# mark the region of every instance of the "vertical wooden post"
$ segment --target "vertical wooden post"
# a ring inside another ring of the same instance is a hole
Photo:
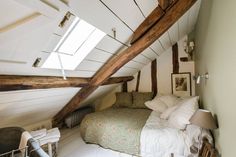
[[[136,86],[136,90],[134,91],[138,92],[139,90],[140,79],[141,71],[138,72],[138,73]]]
[[[122,92],[128,92],[128,86],[127,82],[124,82],[122,85]]]
[[[176,42],[172,47],[172,55],[173,69],[173,73],[179,73],[179,68],[178,53],[178,45]]]
[[[154,96],[156,96],[157,92],[157,63],[156,59],[152,61],[151,64],[151,74],[152,88],[152,92],[154,92]]]

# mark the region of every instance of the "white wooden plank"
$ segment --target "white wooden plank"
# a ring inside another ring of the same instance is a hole
[[[43,99],[48,97],[59,96],[63,96],[64,94],[68,94],[77,92],[80,88],[55,88],[53,89],[46,89],[28,90],[13,91],[7,92],[0,92],[0,104],[3,105],[8,103],[26,101],[36,99]],[[12,99],[9,99],[10,98]]]
[[[82,61],[78,67],[75,69],[82,71],[88,71],[95,72],[100,69],[103,65],[104,63],[95,62],[93,61],[86,60]]]
[[[60,108],[64,106],[75,94],[74,92],[74,94],[70,94],[58,96],[49,97],[42,99],[33,99],[35,100],[16,102],[12,103],[4,104],[4,108],[1,109],[0,114],[0,118],[6,118],[10,116],[15,116],[29,113],[33,111],[37,111],[40,112],[40,110],[54,110],[58,111],[59,109],[57,108]],[[64,99],[66,102],[61,103]],[[50,107],[49,104],[52,104]]]
[[[131,76],[138,72],[139,70],[134,69],[130,69],[122,67],[122,68],[117,71],[113,76],[130,76],[131,74]]]
[[[109,53],[96,49],[93,49],[92,52],[89,53],[86,58],[88,60],[92,60],[102,62],[104,63],[108,61],[107,60],[111,58],[113,55]]]
[[[166,50],[172,46],[170,39],[168,35],[168,32],[165,32],[159,39],[162,45]]]
[[[137,69],[141,69],[144,65],[133,61],[128,62],[126,65],[125,63],[125,67],[129,67]]]
[[[189,33],[192,32],[195,27],[197,20],[199,12],[199,11],[201,4],[201,0],[199,0],[191,7],[189,16],[188,19],[189,17],[188,23],[189,21],[188,26],[188,31]]]
[[[53,52],[53,50],[54,50],[56,46],[59,42],[61,38],[62,37],[54,34],[51,34],[48,41],[45,45],[41,50],[47,52]]]
[[[140,24],[141,23],[143,22],[144,18],[141,13],[137,6],[135,4],[133,0],[121,0],[117,1],[111,0],[100,0],[103,2],[120,18],[134,31]]]
[[[58,16],[59,12],[60,11],[56,8],[52,7],[51,6],[47,4],[42,1],[36,0],[15,0],[15,1],[32,9],[36,11],[41,13],[43,15],[53,19]]]
[[[8,25],[13,23],[18,20],[23,18],[33,13],[34,12],[33,10],[18,3],[13,0],[9,0],[5,1],[0,1],[0,9],[2,14],[0,14],[1,23],[0,24],[0,28],[1,28]]]
[[[180,39],[184,37],[186,34],[187,36],[188,26],[188,19],[189,11],[188,11],[178,20],[179,30],[179,37]]]
[[[144,64],[147,64],[151,61],[140,54],[133,59],[133,60]]]
[[[111,53],[116,53],[120,49],[124,47],[124,45],[123,45],[114,39],[108,36],[105,36],[99,43],[96,47],[97,48],[107,51]]]
[[[168,31],[169,32],[172,43],[173,44],[174,44],[179,41],[178,32],[178,23],[176,23],[172,26],[171,27]]]
[[[77,76],[80,77],[92,77],[95,73],[96,72],[88,71],[75,70]],[[68,72],[65,73],[68,75]],[[75,75],[74,73],[73,75]]]
[[[158,3],[156,0],[145,0],[147,1],[141,0],[135,0],[142,11],[146,17],[157,7]]]
[[[132,35],[132,31],[127,27],[116,17],[99,1],[89,0],[77,1],[79,0],[71,0],[69,4],[70,7],[74,10],[76,15],[81,18],[98,28],[105,32],[107,34],[111,34],[109,35],[113,36],[113,33],[112,28],[116,28],[116,35],[117,39],[118,39],[124,43],[128,41],[130,36]]]
[[[3,43],[11,41],[17,39],[14,37],[18,36],[21,37],[30,35],[33,32],[38,31],[42,28],[46,27],[51,21],[46,17],[42,15],[31,20],[31,21],[20,25],[15,28],[8,31],[0,34],[0,42]]]
[[[153,60],[157,57],[159,56],[154,52],[153,53],[154,49],[153,51],[149,48],[146,49],[141,53],[146,56],[152,60]]]
[[[165,52],[165,50],[162,45],[161,45],[159,40],[156,40],[150,47],[156,52],[160,55],[164,50]]]

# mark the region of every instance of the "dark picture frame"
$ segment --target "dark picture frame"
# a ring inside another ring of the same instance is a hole
[[[191,78],[191,74],[190,72],[187,72],[183,73],[172,73],[171,76],[171,80],[172,94],[178,96],[192,96]]]

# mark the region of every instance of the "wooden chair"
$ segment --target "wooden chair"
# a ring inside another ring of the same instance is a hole
[[[202,149],[200,151],[200,157],[217,157],[217,150],[209,143],[207,139],[204,139],[203,142]]]

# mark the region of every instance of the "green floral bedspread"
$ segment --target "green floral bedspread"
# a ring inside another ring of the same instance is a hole
[[[88,143],[93,143],[98,144],[105,148],[109,148],[117,151],[135,155],[138,155],[140,150],[140,138],[142,129],[146,122],[151,112],[150,110],[144,109],[140,109],[118,108],[112,108],[105,110],[87,115],[83,120],[80,126],[80,130],[82,138]]]

